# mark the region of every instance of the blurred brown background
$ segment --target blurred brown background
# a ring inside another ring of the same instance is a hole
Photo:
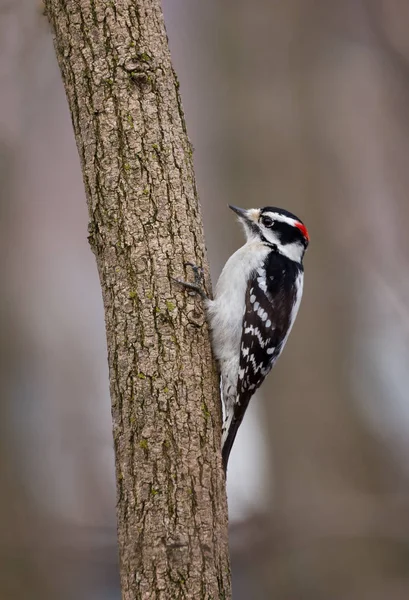
[[[409,199],[409,4],[404,0],[225,0],[163,0],[173,59],[179,76],[203,208],[208,249],[214,281],[227,257],[243,240],[227,203],[248,207],[279,205],[296,213],[307,223],[312,241],[306,259],[305,295],[298,320],[282,358],[251,408],[232,455],[229,483],[234,600],[401,600],[409,598]],[[80,170],[67,106],[42,5],[31,0],[0,0],[0,262],[3,284],[0,299],[1,352],[0,371],[0,599],[118,600],[113,457],[102,302],[94,258],[87,244],[87,214]]]

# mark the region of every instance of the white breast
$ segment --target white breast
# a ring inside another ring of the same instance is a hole
[[[226,263],[218,280],[215,291],[215,299],[207,304],[210,327],[212,331],[213,347],[216,358],[221,361],[232,360],[238,360],[242,330],[242,323],[245,306],[245,296],[248,281],[252,272],[262,265],[270,250],[266,245],[256,241],[252,241],[247,243],[233,254]]]

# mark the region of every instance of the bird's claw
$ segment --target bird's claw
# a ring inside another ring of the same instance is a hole
[[[192,292],[199,294],[202,298],[207,300],[208,298],[203,286],[204,276],[204,272],[203,268],[187,261],[184,266],[190,266],[194,273],[195,283],[186,282],[180,279],[173,278],[176,283],[183,286]]]
[[[201,287],[199,288],[203,288],[204,276],[204,271],[203,267],[198,266],[193,263],[189,262],[185,262],[184,266],[190,266],[192,269],[194,273],[195,281],[195,285]]]

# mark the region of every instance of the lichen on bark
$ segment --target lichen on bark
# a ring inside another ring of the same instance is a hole
[[[122,593],[124,600],[156,598],[230,599],[230,590],[225,483],[220,460],[220,408],[218,379],[210,348],[209,335],[200,300],[185,293],[173,282],[172,277],[188,277],[185,262],[203,265],[208,289],[209,277],[200,211],[193,170],[192,149],[187,136],[177,79],[172,66],[161,8],[158,0],[46,0],[46,10],[54,32],[55,47],[70,107],[89,208],[89,240],[96,257],[104,301],[106,323],[118,495],[117,510]]]

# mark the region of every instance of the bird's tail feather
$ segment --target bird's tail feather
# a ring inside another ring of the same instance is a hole
[[[223,425],[222,444],[222,461],[225,474],[227,471],[227,467],[230,454],[233,445],[239,428],[243,420],[244,415],[247,409],[252,394],[247,394],[240,398],[240,403],[236,402],[233,407],[231,406],[226,419]]]
[[[226,423],[226,427],[224,430],[222,440],[222,461],[223,467],[225,474],[227,471],[227,467],[230,454],[236,436],[241,422],[236,419],[232,413],[232,418],[229,418],[230,422]]]

